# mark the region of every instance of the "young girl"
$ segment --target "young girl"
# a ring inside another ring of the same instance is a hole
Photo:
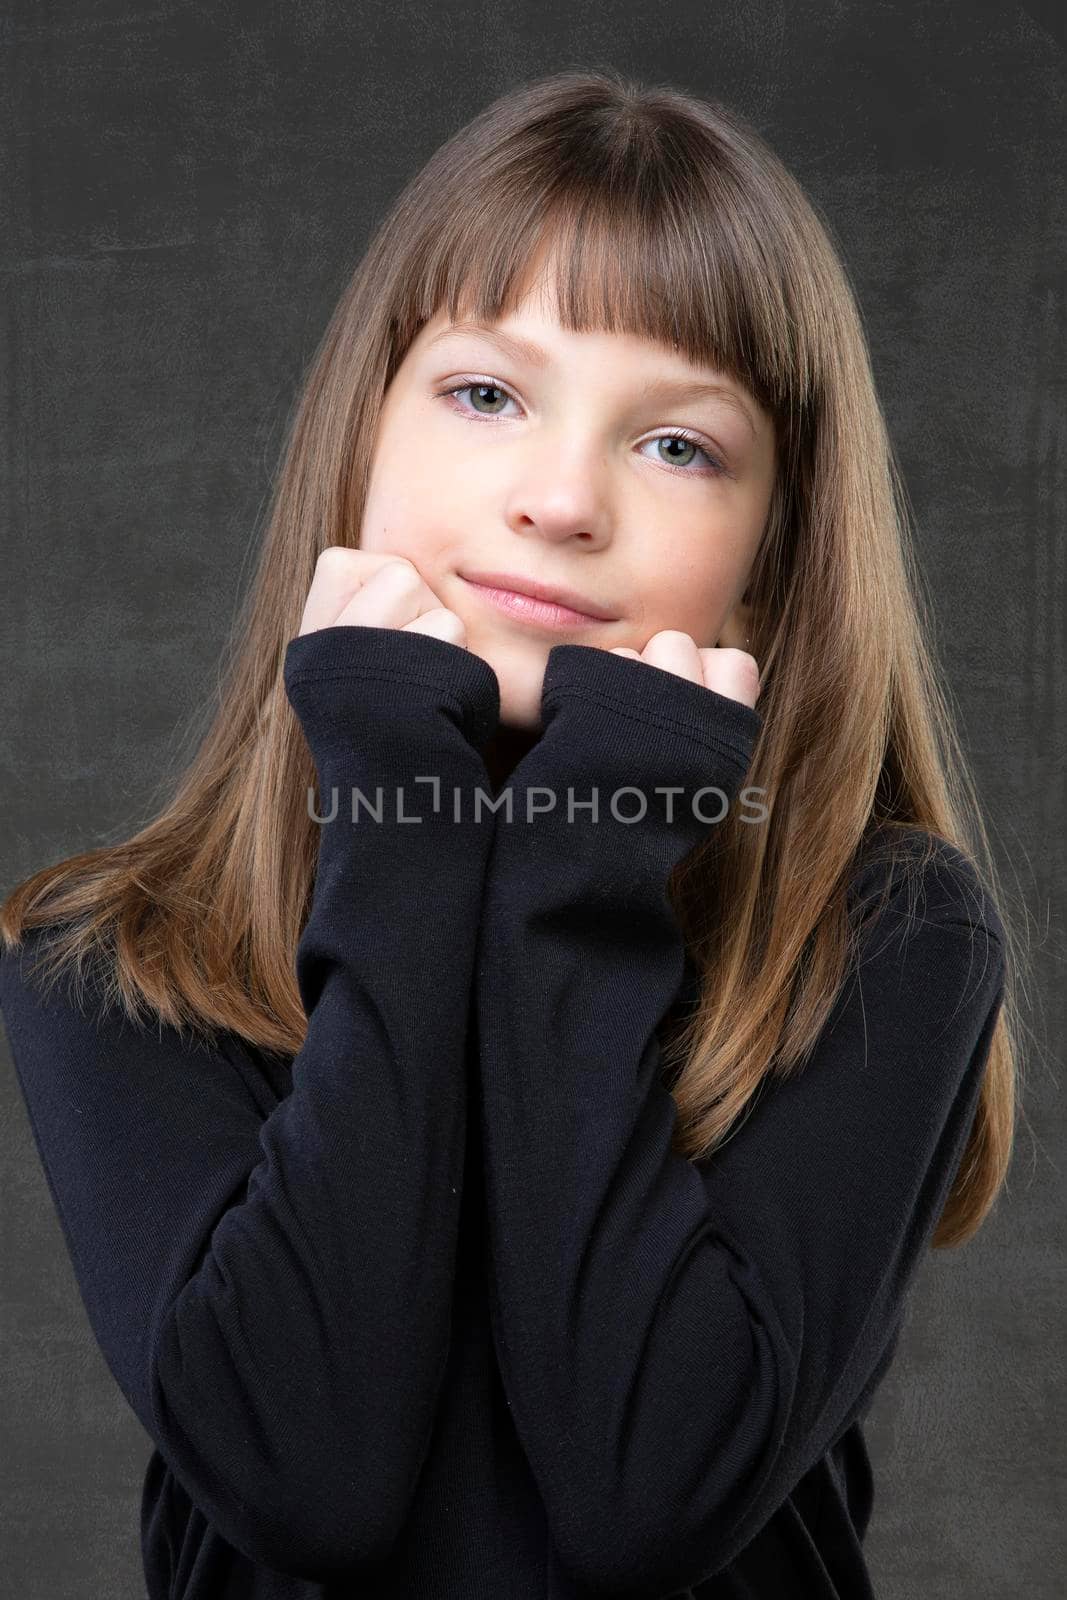
[[[911,1283],[928,1247],[966,1242],[991,1210],[1010,1163],[1015,1101],[1012,971],[985,831],[924,632],[893,461],[847,276],[809,201],[756,133],[718,106],[604,73],[567,72],[525,86],[493,104],[433,155],[381,224],[312,367],[212,727],[169,805],[137,836],[37,872],[4,903],[0,999],[20,1084],[90,1323],[116,1381],[154,1443],[142,1495],[141,1542],[151,1600],[306,1597],[858,1597],[872,1594],[862,1547],[873,1500],[861,1422],[894,1354]]]

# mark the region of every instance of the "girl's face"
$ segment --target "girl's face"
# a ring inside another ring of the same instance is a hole
[[[548,652],[556,642],[641,649],[664,628],[688,632],[699,646],[741,642],[743,635],[721,638],[744,615],[740,602],[764,527],[774,485],[775,453],[773,422],[747,391],[720,373],[694,366],[668,348],[631,335],[565,331],[554,315],[549,290],[537,284],[515,313],[489,329],[454,328],[442,312],[421,327],[384,397],[360,539],[361,549],[406,556],[441,600],[466,626],[468,647],[492,666],[500,685],[501,725],[530,729],[540,727],[540,694]],[[507,575],[571,592],[609,615],[556,629],[499,607],[464,575]]]

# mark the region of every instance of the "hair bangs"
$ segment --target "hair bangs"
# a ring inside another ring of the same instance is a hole
[[[744,386],[775,419],[802,406],[807,385],[782,284],[769,280],[765,245],[747,234],[725,207],[694,203],[693,187],[669,180],[666,167],[659,173],[635,172],[628,187],[612,172],[598,185],[571,185],[534,201],[507,184],[457,204],[423,263],[404,321],[411,335],[441,308],[452,322],[468,318],[490,325],[504,318],[540,286],[562,326],[569,330],[625,333],[658,343],[700,366],[726,374]]]

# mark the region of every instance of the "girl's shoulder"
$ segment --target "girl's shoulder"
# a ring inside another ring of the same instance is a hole
[[[207,1092],[234,1101],[264,1117],[293,1089],[289,1062],[225,1027],[211,1030],[173,1025],[143,1004],[135,1014],[124,1005],[118,991],[111,959],[103,949],[93,948],[77,959],[54,959],[60,927],[51,925],[28,928],[15,946],[0,941],[0,1023],[24,1087],[39,1078],[59,1082],[65,1075],[71,1083],[91,1072],[103,1082],[121,1082],[120,1062],[129,1066],[141,1093],[162,1092],[171,1073],[180,1073],[191,1092]]]
[[[962,847],[930,829],[910,825],[884,825],[872,831],[856,854],[848,890],[849,903],[861,916],[875,915],[880,907],[889,905],[910,915],[987,933],[1003,945],[1006,941],[1005,931],[991,889],[977,863]]]

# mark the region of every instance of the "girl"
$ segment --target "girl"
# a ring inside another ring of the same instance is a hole
[[[893,460],[848,279],[812,206],[758,135],[720,107],[604,73],[564,72],[493,103],[435,154],[381,224],[311,369],[212,727],[169,805],[135,837],[39,871],[6,899],[0,997],[20,1083],[91,1326],[119,1386],[153,1441],[142,1501],[142,1548],[151,1600],[259,1597],[870,1596],[862,1544],[873,1505],[862,1419],[895,1351],[910,1285],[927,1248],[966,1242],[991,1210],[1009,1165],[1015,1108],[1012,973],[985,831],[924,633]]]

